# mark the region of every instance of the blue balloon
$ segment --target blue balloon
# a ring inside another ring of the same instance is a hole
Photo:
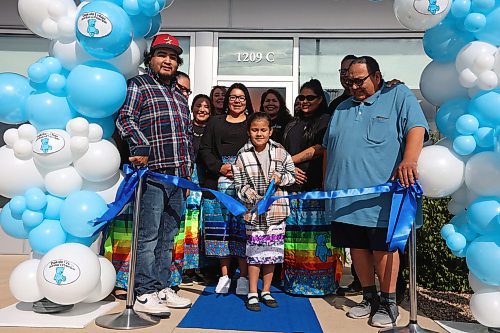
[[[466,16],[464,23],[464,26],[467,31],[473,32],[477,32],[484,28],[486,24],[486,18],[484,14],[478,13],[471,13]]]
[[[467,210],[467,216],[471,229],[482,235],[500,233],[500,220],[499,216],[500,208],[500,204],[496,197],[479,197],[470,204]]]
[[[66,242],[66,234],[58,220],[54,220],[46,219],[37,227],[30,231],[29,236],[29,242],[31,247],[34,251],[39,253],[44,254],[51,250],[53,248]]]
[[[138,0],[123,0],[123,8],[127,13],[127,14],[131,15],[131,16],[140,14],[141,10],[140,6],[139,5]]]
[[[468,114],[466,114],[459,117],[456,122],[456,128],[459,133],[463,135],[471,135],[475,133],[478,129],[479,127],[479,122],[475,116]]]
[[[29,233],[25,228],[22,220],[14,218],[11,212],[10,206],[8,202],[0,212],[0,226],[6,234],[12,237],[20,239],[27,239]]]
[[[92,237],[82,238],[76,237],[69,234],[67,234],[66,243],[78,243],[86,246],[90,246],[96,241],[99,236],[99,234],[96,234],[96,235]]]
[[[474,137],[478,146],[479,147],[484,148],[488,148],[493,147],[494,143],[494,136],[495,132],[493,128],[489,127],[480,127],[476,133],[474,133]]]
[[[41,224],[44,219],[44,216],[42,212],[38,211],[27,210],[22,214],[22,218],[25,228],[29,230],[34,228]]]
[[[44,209],[47,204],[47,199],[46,194],[40,189],[35,187],[29,189],[25,191],[24,196],[26,200],[26,204],[28,209],[35,211],[38,211]]]
[[[467,242],[465,237],[461,234],[457,232],[450,234],[446,239],[446,245],[453,251],[459,251],[465,248]]]
[[[103,215],[107,211],[107,207],[106,203],[99,195],[94,192],[86,191],[79,191],[71,194],[67,197],[61,207],[60,219],[62,227],[67,233],[80,238],[84,238],[91,237],[97,228],[90,225],[88,222]]]
[[[500,110],[500,89],[499,88],[489,91],[483,91],[477,94],[471,101],[468,107],[468,113],[472,114],[478,118],[481,127],[487,126],[488,127],[495,127],[500,124],[500,112],[497,111]]]
[[[500,286],[500,265],[494,263],[500,262],[500,235],[485,235],[475,239],[469,246],[466,257],[466,261],[470,271],[480,280],[484,283],[489,285]]]
[[[426,31],[422,41],[425,53],[434,60],[440,62],[454,62],[456,57],[462,48],[469,43],[475,40],[475,38],[473,34],[469,32],[460,30],[457,25],[457,20],[452,17],[448,17],[434,27]]]
[[[34,94],[29,97],[26,104],[26,110],[29,122],[39,131],[50,129],[65,129],[67,122],[75,117],[77,113],[68,103],[67,98],[60,96],[56,96],[47,92],[38,94]]]
[[[479,40],[492,44],[496,46],[500,46],[500,34],[498,33],[500,30],[500,7],[498,7],[486,16],[486,23],[483,29],[475,33],[475,37]]]
[[[140,15],[131,16],[131,20],[133,25],[134,32],[134,36],[135,38],[142,37],[148,34],[151,29],[152,25],[152,18],[148,16],[142,14],[138,14]]]
[[[57,58],[53,57],[45,57],[42,61],[43,65],[46,67],[50,74],[60,74],[63,68],[61,63]]]
[[[453,254],[457,257],[461,258],[465,258],[470,244],[468,242],[465,247],[462,249],[458,251],[452,251]]]
[[[133,29],[131,21],[126,12],[119,6],[114,3],[101,1],[95,1],[82,7],[77,19],[76,26],[76,36],[79,43],[85,51],[97,58],[104,59],[111,59],[121,54],[127,50],[131,43],[133,36]]]
[[[479,12],[485,14],[490,12],[495,6],[495,0],[474,0],[472,3],[472,11],[477,12]]]
[[[93,118],[87,117],[83,117],[88,120],[89,123],[95,123],[101,126],[103,130],[103,139],[107,139],[111,138],[115,130],[115,121],[116,115],[113,115],[108,117],[102,118]]]
[[[477,146],[474,137],[470,135],[461,135],[457,137],[456,137],[453,142],[453,148],[456,153],[463,156],[466,156],[472,153],[473,153]]]
[[[28,76],[30,80],[36,83],[43,83],[47,81],[50,75],[50,73],[48,70],[47,66],[40,62],[36,62],[29,66],[28,71]]]
[[[468,223],[467,223],[460,226],[455,231],[463,235],[467,241],[467,242],[471,242],[472,241],[479,236],[479,234],[473,230],[470,224]]]
[[[457,228],[467,223],[467,216],[465,211],[455,216],[450,220],[450,224],[454,225]]]
[[[64,201],[64,199],[48,194],[47,197],[47,204],[44,211],[44,217],[47,219],[59,220],[60,218],[60,213],[61,207]]]
[[[454,0],[451,7],[450,12],[454,17],[458,18],[462,18],[464,17],[470,12],[471,8],[471,1],[469,0]]]
[[[60,74],[51,74],[47,82],[47,88],[49,92],[55,95],[60,96],[65,96],[66,94],[66,78],[64,75]]]
[[[10,201],[9,203],[12,215],[17,219],[22,219],[22,215],[27,208],[26,201],[24,196],[14,196]]]
[[[21,75],[13,73],[0,73],[0,122],[11,124],[19,124],[27,121],[27,115],[25,109],[27,100],[33,90],[29,83],[29,80],[25,77]]]
[[[157,15],[152,17],[152,23],[150,31],[143,37],[146,39],[151,38],[157,34],[160,30],[161,29],[162,19],[161,14],[157,14]]]
[[[438,130],[447,138],[452,138],[456,136],[456,129],[455,125],[458,118],[466,113],[469,105],[469,100],[466,98],[458,98],[449,100],[441,105],[435,119]]]
[[[440,233],[443,239],[445,239],[452,234],[456,232],[456,227],[452,224],[445,224],[441,229]]]
[[[107,63],[96,61],[90,61],[76,67],[70,73],[67,80],[67,98],[71,105],[78,110],[78,112],[87,117],[96,118],[103,118],[108,117],[117,112],[125,101],[127,86],[124,76],[112,65]]]

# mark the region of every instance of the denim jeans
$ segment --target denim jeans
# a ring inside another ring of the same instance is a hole
[[[172,253],[174,242],[174,238],[178,232],[180,224],[185,197],[184,196],[184,190],[173,185],[163,183],[150,179],[146,179],[143,184],[143,194],[141,202],[140,217],[138,232],[137,260],[136,264],[135,285],[134,291],[136,296],[151,293],[168,287],[171,274],[170,267],[172,263]]]

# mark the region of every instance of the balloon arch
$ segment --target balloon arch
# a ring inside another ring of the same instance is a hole
[[[0,147],[0,194],[11,199],[0,214],[0,226],[11,237],[28,239],[33,251],[45,256],[20,263],[11,274],[10,289],[18,300],[32,302],[45,297],[59,304],[99,301],[112,290],[115,276],[109,261],[96,257],[88,247],[95,240],[94,231],[87,222],[103,214],[111,202],[123,177],[119,170],[120,157],[117,149],[109,139],[114,131],[114,117],[126,97],[126,79],[137,75],[148,41],[161,27],[161,11],[172,4],[174,0],[102,0],[84,1],[78,6],[71,0],[18,0],[18,11],[24,23],[34,34],[50,39],[49,55],[28,66],[28,78],[12,73],[0,73],[0,122],[23,125],[4,133],[5,146]],[[434,60],[422,72],[420,88],[425,99],[439,108],[435,122],[444,139],[423,149],[419,162],[420,179],[426,196],[434,198],[451,196],[448,208],[454,217],[440,232],[450,249],[456,256],[465,257],[470,270],[469,281],[475,293],[471,300],[471,309],[478,322],[490,327],[500,327],[500,152],[499,138],[500,132],[500,0],[395,0],[394,9],[398,21],[408,29],[425,31],[423,42],[425,53]],[[55,284],[47,283],[45,275],[57,276],[58,266],[74,272]],[[65,263],[52,264],[61,257],[68,258]],[[79,284],[77,273],[86,278]]]

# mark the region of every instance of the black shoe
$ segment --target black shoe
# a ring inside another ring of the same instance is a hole
[[[193,284],[193,280],[189,275],[185,274],[183,274],[182,277],[182,283],[181,281],[180,286],[192,286]]]
[[[259,302],[250,304],[249,301],[253,299],[259,300],[257,296],[252,296],[248,298],[245,304],[247,309],[251,311],[257,312],[261,311],[261,308]]]
[[[337,295],[340,296],[348,296],[361,295],[362,293],[362,288],[360,284],[355,281],[349,285],[344,287],[339,287],[336,292]]]

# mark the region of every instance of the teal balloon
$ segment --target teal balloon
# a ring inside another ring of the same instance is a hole
[[[446,244],[451,251],[459,251],[465,248],[467,242],[465,237],[461,234],[457,232],[450,234],[446,239]]]
[[[40,189],[35,187],[36,188],[31,188],[25,191],[24,196],[26,200],[26,204],[28,209],[35,211],[42,210],[47,204],[47,198],[45,192]]]
[[[102,1],[95,1],[82,7],[77,18],[76,29],[76,36],[79,43],[86,52],[95,57],[101,59],[111,59],[125,52],[131,44],[133,36],[133,28],[131,20],[125,11],[118,5],[114,3]],[[97,13],[106,18],[106,23],[102,23],[102,21],[93,17],[93,13]],[[90,17],[85,16],[90,15]]]
[[[40,224],[41,224],[44,219],[44,215],[43,213],[38,211],[27,210],[23,212],[22,217],[23,222],[26,229],[32,229],[36,227]]]
[[[6,234],[14,238],[23,239],[27,239],[29,234],[25,228],[22,220],[14,218],[11,212],[10,206],[8,202],[0,212],[0,226]]]
[[[466,98],[458,98],[449,100],[441,105],[436,115],[435,121],[438,129],[445,137],[450,138],[454,138],[457,134],[455,125],[458,118],[465,114],[469,106],[469,100]]]
[[[486,23],[484,27],[479,31],[475,33],[475,37],[479,40],[492,44],[496,46],[500,46],[500,33],[499,35],[500,27],[500,6],[494,10],[486,16]]]
[[[150,19],[152,19],[152,23],[150,31],[143,37],[146,39],[147,39],[151,38],[156,35],[160,31],[162,23],[162,19],[161,14],[157,14]]]
[[[91,237],[81,238],[73,236],[69,234],[67,234],[66,243],[78,243],[86,246],[90,246],[96,241],[99,236],[99,234],[94,235],[96,236]]]
[[[475,133],[478,129],[479,127],[479,123],[478,119],[474,116],[469,114],[467,114],[460,116],[457,120],[456,124],[456,128],[459,133],[463,135],[471,135]]]
[[[500,112],[497,111],[500,110],[500,89],[499,88],[489,91],[483,91],[477,94],[471,101],[468,107],[468,113],[474,115],[479,121],[481,127],[487,126],[488,127],[495,127],[500,125]]]
[[[477,146],[474,137],[470,135],[461,135],[457,137],[456,137],[453,142],[453,148],[456,153],[460,155],[465,156],[469,155],[474,152]]]
[[[119,110],[125,100],[127,89],[126,81],[123,75],[112,65],[104,62],[96,61],[90,61],[76,67],[71,71],[67,79],[67,98],[71,105],[79,111],[83,116],[93,118],[103,118],[111,116]]]
[[[467,210],[467,216],[471,229],[478,233],[483,235],[496,233],[500,235],[500,203],[497,197],[479,197],[470,204]]]
[[[54,220],[46,219],[37,227],[30,231],[29,236],[29,242],[31,247],[34,251],[42,254],[46,253],[55,247],[62,244],[66,243],[66,232],[62,228],[60,223],[58,220]]]
[[[495,263],[500,263],[500,235],[485,235],[475,239],[470,245],[467,251],[466,260],[468,267],[472,274],[484,283],[488,285],[500,286],[500,265]]]
[[[426,31],[422,41],[425,53],[431,58],[439,62],[454,62],[456,57],[462,48],[469,43],[475,40],[475,38],[473,34],[469,32],[460,30],[457,25],[457,20],[452,17],[447,17],[447,18],[432,28]]]
[[[25,210],[27,209],[26,200],[24,196],[15,196],[10,200],[9,204],[11,211],[12,215],[17,219],[22,219],[22,215]]]
[[[39,131],[50,129],[65,129],[67,122],[75,117],[77,113],[68,103],[67,99],[61,96],[57,96],[47,92],[37,94],[33,94],[27,99],[26,110],[29,122]]]
[[[111,138],[115,130],[115,121],[116,115],[113,115],[108,117],[102,118],[97,118],[83,117],[86,119],[91,123],[95,123],[101,126],[103,130],[103,139],[107,139]]]
[[[60,213],[61,207],[64,201],[64,199],[48,194],[47,197],[47,204],[44,211],[44,216],[46,219],[50,219],[59,220],[60,218]]]
[[[19,124],[27,121],[26,106],[27,99],[33,91],[28,79],[21,75],[13,73],[0,73],[0,122],[11,124]]]
[[[90,225],[88,222],[103,215],[107,211],[107,207],[106,203],[99,195],[94,192],[86,191],[79,191],[71,194],[67,197],[61,207],[60,219],[62,227],[67,233],[80,238],[84,238],[91,237],[97,228]]]
[[[495,132],[493,128],[489,127],[480,127],[476,133],[474,133],[474,137],[478,146],[479,147],[484,148],[488,148],[493,147],[495,138],[494,135]]]
[[[452,224],[446,224],[441,228],[440,233],[442,238],[445,239],[452,234],[456,232],[456,227]]]

